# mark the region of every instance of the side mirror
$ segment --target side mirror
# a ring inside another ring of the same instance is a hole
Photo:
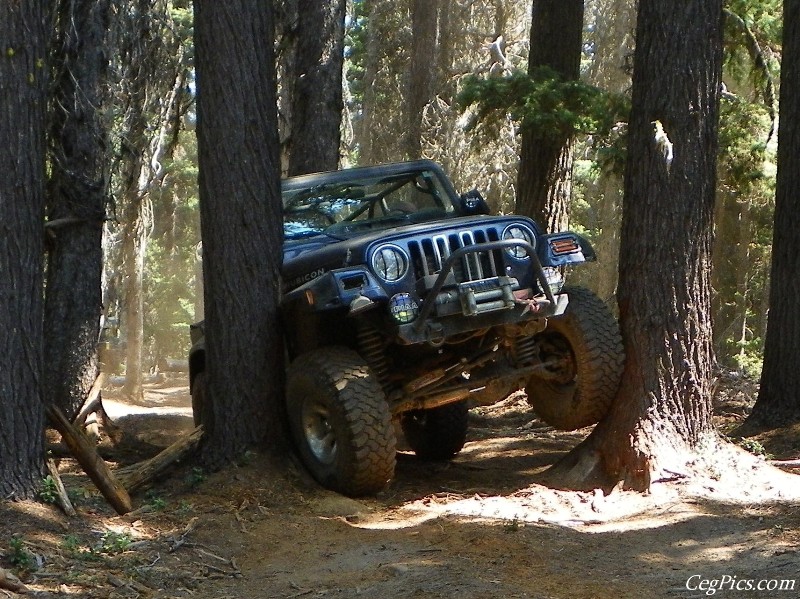
[[[485,200],[477,189],[474,189],[460,195],[461,208],[465,215],[471,216],[484,214],[485,215],[491,214],[491,209]]]

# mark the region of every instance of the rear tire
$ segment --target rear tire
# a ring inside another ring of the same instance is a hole
[[[564,315],[550,319],[545,330],[535,336],[541,360],[555,357],[562,358],[563,363],[559,370],[548,373],[551,378],[543,379],[532,375],[526,388],[529,403],[540,418],[557,429],[572,430],[596,424],[608,413],[619,386],[624,362],[624,352],[618,323],[604,302],[587,288],[574,287],[566,289],[570,302]]]
[[[292,436],[304,465],[321,485],[346,495],[357,496],[373,494],[383,489],[394,474],[396,440],[387,403],[381,385],[360,356],[347,348],[329,347],[315,350],[299,357],[291,364],[288,371],[286,405]]]
[[[407,443],[419,458],[429,460],[446,460],[455,456],[463,447],[466,441],[468,426],[468,406],[466,401],[462,401],[426,410],[415,410],[404,413],[401,417],[401,426]]]

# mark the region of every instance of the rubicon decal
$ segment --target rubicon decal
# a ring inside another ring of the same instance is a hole
[[[292,288],[296,287],[313,280],[321,276],[326,272],[322,267],[318,269],[310,272],[295,278],[289,282],[289,286]]]

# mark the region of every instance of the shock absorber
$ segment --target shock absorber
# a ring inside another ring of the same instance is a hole
[[[387,390],[389,366],[384,344],[380,334],[375,328],[366,323],[361,322],[358,326],[357,333],[357,340],[359,352],[376,376],[383,387]]]
[[[529,335],[527,336],[521,336],[516,338],[513,343],[511,352],[515,362],[518,367],[529,365],[536,361],[536,342],[533,336]]]

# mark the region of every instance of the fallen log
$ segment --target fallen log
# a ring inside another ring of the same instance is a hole
[[[203,427],[198,425],[192,432],[178,440],[155,456],[143,462],[123,468],[118,471],[119,478],[129,492],[133,493],[157,478],[173,465],[194,452],[199,444],[203,434]]]
[[[77,428],[72,425],[61,410],[53,405],[45,405],[46,414],[52,425],[60,434],[74,456],[87,474],[114,509],[121,515],[129,512],[132,508],[130,497],[127,491],[120,483],[103,459],[99,455],[96,449]]]

